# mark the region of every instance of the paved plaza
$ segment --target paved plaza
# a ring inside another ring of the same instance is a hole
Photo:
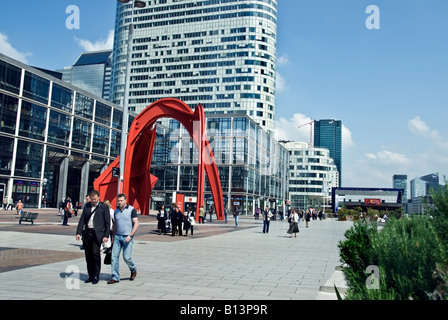
[[[336,269],[340,264],[337,245],[352,223],[328,219],[311,221],[308,229],[303,222],[299,223],[300,232],[296,238],[290,238],[287,233],[288,225],[286,221],[271,221],[269,233],[262,234],[262,220],[255,220],[251,217],[240,217],[239,227],[235,228],[233,217],[226,223],[216,220],[195,226],[194,237],[158,235],[156,231],[156,221],[154,217],[139,217],[141,225],[134,241],[133,258],[138,268],[136,280],[128,281],[130,273],[120,256],[121,282],[111,285],[107,284],[111,269],[109,265],[103,265],[99,283],[95,285],[83,283],[87,277],[84,253],[80,248],[81,242],[75,240],[75,230],[78,217],[69,219],[69,226],[61,226],[56,210],[43,210],[33,225],[26,223],[19,225],[14,213],[1,210],[0,215],[0,299],[67,300],[77,299],[98,300],[133,300],[137,299],[197,301],[214,300],[331,300],[336,298],[332,288],[335,283],[339,288],[344,286],[342,273]]]

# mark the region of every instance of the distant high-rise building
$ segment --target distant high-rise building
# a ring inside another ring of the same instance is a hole
[[[393,188],[398,189],[404,189],[403,198],[402,196],[403,202],[406,202],[408,198],[407,197],[407,175],[397,174],[396,173],[393,177]]]
[[[427,208],[433,207],[432,197],[431,194],[432,191],[436,192],[440,190],[439,177],[439,173],[431,173],[433,174],[428,174],[419,178],[412,179],[410,182],[410,186],[411,196],[410,205],[408,209],[408,213],[413,214],[421,214],[425,213]]]
[[[339,120],[330,120],[319,120],[314,123],[314,147],[323,147],[329,149],[330,153],[330,157],[333,158],[339,173],[339,186],[341,186],[342,178],[342,122]]]
[[[255,120],[263,129],[273,132],[275,123],[276,52],[277,42],[277,0],[228,0],[224,1],[196,0],[165,0],[161,1],[147,1],[144,9],[133,8],[132,0],[129,4],[117,3],[112,74],[111,101],[119,105],[123,105],[126,75],[127,45],[129,25],[132,18],[134,27],[130,76],[128,108],[138,113],[152,103],[162,98],[172,97],[182,100],[193,109],[200,103],[204,106],[206,113],[243,113]]]
[[[433,191],[437,192],[438,191],[440,187],[439,180],[439,174],[437,173],[434,173],[430,174],[420,177],[420,179],[427,182],[426,191],[426,195],[430,195],[430,192]]]
[[[101,51],[86,52],[82,53],[73,66],[58,71],[63,73],[62,80],[89,92],[106,100],[110,100],[111,60],[112,50],[105,50]]]
[[[413,199],[419,197],[423,197],[427,195],[426,191],[428,182],[425,181],[420,178],[415,178],[410,181],[411,199]]]

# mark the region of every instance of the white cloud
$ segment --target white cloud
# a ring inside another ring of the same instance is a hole
[[[370,160],[376,162],[375,165],[386,166],[409,166],[412,162],[406,155],[386,150],[384,150],[376,153],[377,154],[371,153],[366,153],[365,156]]]
[[[290,119],[286,119],[282,117],[278,120],[276,120],[276,124],[275,137],[278,140],[287,140],[299,142],[304,142],[309,143],[315,141],[311,141],[314,137],[314,125],[310,124],[313,120],[309,117],[303,114],[299,113],[294,113]],[[342,146],[343,150],[354,146],[355,144],[352,138],[352,134],[350,130],[343,125],[342,130]]]
[[[289,65],[290,63],[288,55],[284,55],[277,58],[277,66]]]
[[[301,125],[307,124],[313,120],[302,113],[297,113],[293,114],[291,119],[286,119],[282,117],[278,120],[276,120],[275,138],[278,140],[287,140],[299,142],[305,142],[310,143],[310,125],[308,125],[298,128]]]
[[[276,82],[276,90],[277,92],[281,92],[287,90],[288,88],[285,78],[278,72],[277,71]]]
[[[23,63],[28,64],[28,57],[31,56],[31,53],[24,53],[20,52],[12,46],[9,40],[7,35],[1,32],[0,33],[0,52],[5,55],[17,60]]]
[[[88,52],[91,51],[109,50],[113,49],[114,37],[114,30],[110,30],[107,39],[103,40],[103,39],[98,40],[94,43],[88,40],[82,39],[75,37],[75,39],[78,43],[83,49],[83,50]]]
[[[432,130],[429,125],[418,116],[408,121],[408,127],[411,133],[415,134],[426,140],[427,140],[427,147],[433,147],[439,153],[446,154],[444,155],[448,156],[448,137],[444,137],[441,133],[436,130]]]
[[[428,125],[423,121],[421,120],[420,116],[416,116],[416,117],[410,120],[409,119],[408,126],[409,130],[413,133],[421,135],[427,135],[429,132],[430,134],[430,129]]]
[[[344,125],[342,125],[342,149],[345,150],[348,148],[353,147],[355,144],[352,138],[352,134],[350,130]]]
[[[281,73],[277,71],[276,80],[276,91],[278,92],[282,92],[288,90],[289,87],[288,87],[286,79],[285,79]],[[287,55],[284,55],[277,58],[277,67],[290,65],[290,63],[289,59]]]

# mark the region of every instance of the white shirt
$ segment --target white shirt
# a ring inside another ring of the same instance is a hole
[[[88,228],[94,228],[94,222],[93,224],[95,214],[94,210],[95,212],[96,207],[97,209],[98,203],[96,206],[92,205],[91,212],[94,212],[93,214],[91,216],[88,223]]]
[[[297,213],[293,213],[292,220],[294,223],[298,223],[299,219],[299,217]]]

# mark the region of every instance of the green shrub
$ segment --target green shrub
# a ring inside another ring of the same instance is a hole
[[[433,227],[429,218],[425,217],[412,217],[414,218],[400,220],[390,219],[382,231],[373,239],[373,250],[378,258],[378,265],[381,266],[381,271],[384,275],[384,280],[386,285],[385,290],[390,293],[394,293],[396,299],[417,299],[421,300],[428,299],[428,294],[435,290],[437,283],[433,276],[437,266],[437,262],[440,261],[442,252]]]
[[[432,299],[448,299],[448,183],[436,193],[432,193],[434,207],[429,210],[430,215],[424,216],[414,216],[410,218],[401,218],[401,212],[392,213],[387,223],[379,232],[375,223],[367,224],[356,222],[353,227],[346,231],[344,240],[339,242],[340,256],[341,260],[345,265],[343,270],[348,286],[345,298],[354,300],[369,299],[417,299],[421,300]],[[368,280],[372,278],[366,271],[367,267],[374,265],[379,274],[375,275],[375,280],[379,276],[378,288],[368,288]],[[367,215],[372,218],[376,215],[372,209]]]
[[[344,235],[347,240],[339,242],[338,246],[340,251],[340,259],[345,265],[343,270],[349,290],[346,295],[346,297],[350,295],[351,291],[356,294],[365,291],[365,284],[366,276],[364,272],[369,265],[373,265],[377,263],[374,254],[372,244],[372,239],[377,233],[377,225],[373,224],[369,225],[361,222],[355,222],[353,227],[347,230]]]
[[[339,242],[341,261],[347,265],[343,269],[348,287],[345,299],[420,299],[430,299],[440,283],[434,275],[443,256],[443,251],[430,218],[426,217],[414,217],[409,219],[398,220],[391,218],[382,230],[378,232],[375,224],[370,225],[357,223],[345,233],[346,240]],[[369,265],[377,266],[379,273],[379,289],[369,289],[365,283],[369,276],[365,271]]]

